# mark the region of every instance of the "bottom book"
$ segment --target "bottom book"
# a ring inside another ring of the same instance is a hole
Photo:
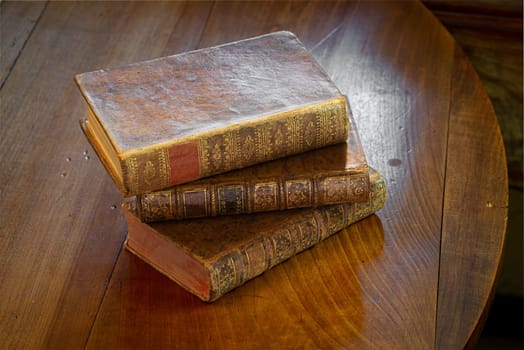
[[[386,197],[386,188],[384,179],[378,172],[370,170],[371,193],[370,200],[366,202],[340,204],[309,209],[303,209],[235,216],[230,216],[152,223],[143,223],[136,215],[136,202],[130,201],[124,203],[123,208],[128,220],[128,233],[125,245],[127,249],[175,282],[204,301],[211,302],[269,269],[350,225],[374,213],[383,207]]]

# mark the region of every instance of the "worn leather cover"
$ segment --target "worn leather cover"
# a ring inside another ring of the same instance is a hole
[[[97,135],[98,151],[114,167],[109,171],[125,196],[157,190],[231,170],[345,141],[348,135],[349,125],[344,97],[299,40],[290,32],[277,32],[232,43],[110,69],[105,69],[76,75],[75,80],[88,105],[88,135]]]
[[[351,117],[350,121],[351,127],[350,134],[346,142],[303,153],[298,155],[290,156],[188,183],[163,190],[137,196],[137,212],[141,220],[145,222],[223,215],[241,214],[319,206],[338,203],[367,201],[369,197],[369,170],[365,154],[363,150],[355,122]]]
[[[381,209],[385,203],[386,191],[384,178],[377,172],[371,170],[371,196],[367,202],[338,204],[310,209],[301,209],[273,212],[189,220],[169,221],[149,224],[141,222],[136,216],[135,202],[131,200],[124,203],[123,207],[128,219],[128,234],[125,247],[187,290],[205,301],[212,301],[276,265],[323,240],[351,224],[368,216]]]

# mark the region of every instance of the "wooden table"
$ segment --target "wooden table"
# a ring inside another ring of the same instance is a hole
[[[494,111],[479,78],[452,37],[421,3],[280,2],[98,3],[13,3],[1,2],[0,227],[0,348],[99,349],[132,348],[251,348],[454,349],[473,344],[486,311],[499,269],[507,215],[507,179],[504,150]],[[79,130],[78,120],[85,115],[85,105],[72,79],[74,74],[223,43],[281,29],[295,31],[350,100],[370,164],[386,176],[389,190],[386,206],[380,212],[282,264],[210,305],[199,301],[122,248],[127,226],[119,207],[122,198]]]

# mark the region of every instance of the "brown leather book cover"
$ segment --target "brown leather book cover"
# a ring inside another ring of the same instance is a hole
[[[369,200],[369,169],[354,120],[350,118],[350,134],[346,142],[260,164],[169,188],[137,196],[137,213],[140,219],[145,222],[223,215],[231,215],[311,207],[350,202],[360,202]]]
[[[379,173],[371,170],[371,196],[367,202],[339,204],[311,209],[301,209],[245,215],[227,216],[201,219],[159,222],[149,224],[141,222],[135,215],[134,201],[128,201],[123,205],[128,221],[128,234],[125,244],[128,249],[156,269],[204,301],[214,301],[226,293],[278,264],[312,246],[357,221],[369,216],[383,207],[386,197],[385,181]]]
[[[134,195],[162,189],[201,178],[345,141],[348,137],[349,123],[345,98],[304,46],[292,33],[283,31],[235,42],[115,68],[100,70],[76,75],[75,80],[88,105],[86,134],[124,196]]]

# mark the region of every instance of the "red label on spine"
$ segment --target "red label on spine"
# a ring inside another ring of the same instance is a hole
[[[198,150],[198,142],[196,141],[190,143],[175,145],[169,148],[168,149],[170,168],[170,174],[169,181],[170,185],[179,184],[195,180],[200,178],[200,164]]]

